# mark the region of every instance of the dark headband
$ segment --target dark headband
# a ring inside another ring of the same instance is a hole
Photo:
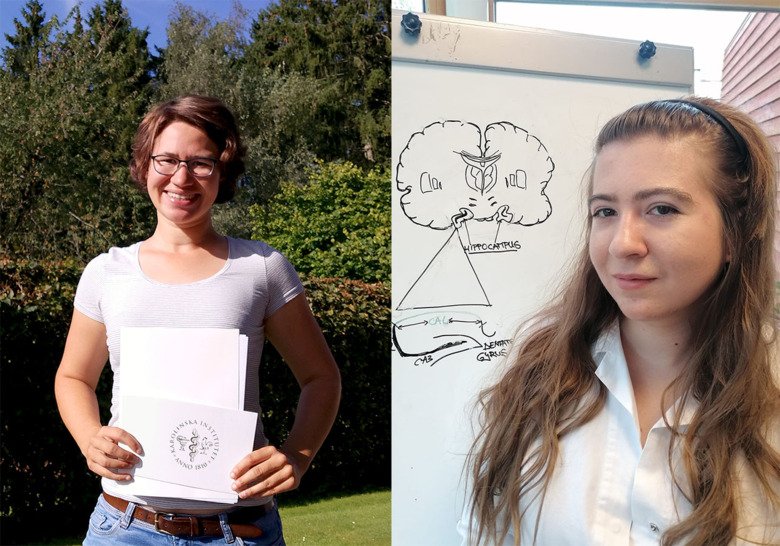
[[[750,157],[746,142],[742,136],[726,118],[714,109],[701,103],[680,99],[673,99],[671,100],[666,100],[667,103],[675,103],[684,104],[693,108],[703,113],[722,127],[733,140],[740,156],[740,160],[738,165],[740,169],[748,167]]]

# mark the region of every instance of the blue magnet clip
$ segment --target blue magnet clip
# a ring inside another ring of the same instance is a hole
[[[419,35],[422,25],[419,17],[415,14],[410,11],[402,16],[401,24],[401,28],[408,34],[414,36]]]
[[[653,57],[656,53],[657,49],[655,45],[652,41],[646,40],[640,44],[638,55],[640,59],[647,60]]]

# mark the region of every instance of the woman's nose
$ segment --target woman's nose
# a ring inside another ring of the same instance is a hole
[[[609,250],[612,255],[617,257],[644,256],[647,252],[647,246],[643,227],[641,221],[631,215],[625,215],[616,223]]]
[[[177,170],[170,176],[171,181],[178,186],[182,186],[188,184],[191,180],[191,179],[186,163],[183,161],[179,163]]]

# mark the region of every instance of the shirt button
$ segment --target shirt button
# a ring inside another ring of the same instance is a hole
[[[659,533],[660,529],[659,528],[655,523],[651,522],[650,522],[649,526],[651,531],[656,534]]]

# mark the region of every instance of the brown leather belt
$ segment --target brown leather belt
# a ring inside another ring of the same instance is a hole
[[[158,532],[179,537],[222,537],[223,533],[218,516],[195,516],[156,512],[137,506],[133,513],[133,518],[153,525]],[[262,536],[263,532],[259,527],[248,522],[258,518],[270,510],[272,505],[269,503],[261,506],[240,508],[228,514],[228,522],[234,536],[241,538],[256,538]],[[103,497],[109,505],[123,512],[127,509],[129,502],[104,492]]]

